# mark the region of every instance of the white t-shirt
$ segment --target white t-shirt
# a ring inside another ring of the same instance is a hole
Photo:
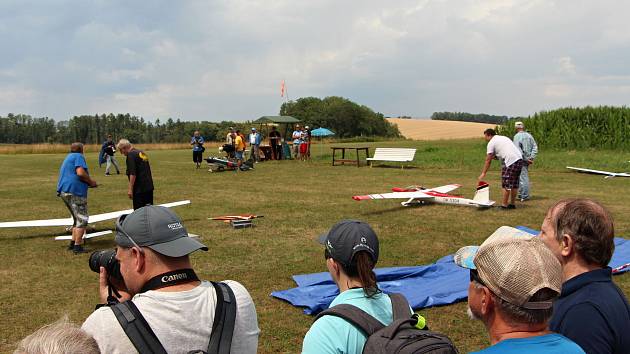
[[[522,155],[518,148],[514,144],[511,139],[505,136],[496,135],[487,143],[487,154],[493,154],[497,157],[502,160],[505,166],[509,166],[520,159],[522,159]]]
[[[217,299],[214,288],[210,282],[204,281],[198,286],[188,291],[174,292],[148,291],[134,296],[132,299],[168,353],[187,353],[192,350],[200,350],[207,351],[212,328]],[[237,310],[231,348],[231,353],[256,353],[257,349],[259,331],[255,307],[251,297],[247,290],[239,282],[228,280],[224,281],[233,290],[237,304]],[[102,353],[137,353],[135,348],[122,329],[112,310],[107,307],[101,307],[90,315],[83,324],[81,328],[94,337],[97,342]]]

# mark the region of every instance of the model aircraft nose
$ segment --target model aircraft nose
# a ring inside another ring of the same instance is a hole
[[[362,200],[369,199],[369,196],[353,196],[352,199],[358,201]]]

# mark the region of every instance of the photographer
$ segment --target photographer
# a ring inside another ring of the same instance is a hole
[[[84,322],[82,329],[94,336],[102,353],[123,353],[144,352],[173,353],[209,352],[211,340],[215,338],[215,327],[223,326],[231,329],[229,320],[221,320],[221,316],[231,312],[235,314],[229,353],[256,353],[259,332],[255,308],[250,295],[242,285],[234,281],[225,281],[226,287],[197,279],[188,254],[200,249],[207,251],[207,247],[189,236],[180,219],[170,209],[157,206],[146,206],[120,218],[116,224],[116,248],[115,259],[112,251],[95,252],[90,258],[90,267],[94,270],[99,270],[99,284],[101,301],[109,304],[99,306]],[[149,328],[147,332],[152,332],[162,350],[143,348],[128,328],[143,325],[144,321]],[[235,308],[231,309],[226,300],[225,296],[236,301],[231,301]],[[227,331],[223,331],[220,339],[222,343]],[[116,297],[125,303],[115,304]],[[115,290],[111,284],[117,284]],[[220,304],[222,310],[216,310]],[[136,314],[133,305],[138,309]]]
[[[203,145],[205,142],[204,137],[200,136],[200,132],[196,129],[190,143],[193,147],[193,161],[196,165],[196,168],[199,169],[202,161],[202,156],[205,149]]]

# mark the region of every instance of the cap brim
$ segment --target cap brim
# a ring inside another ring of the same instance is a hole
[[[324,245],[328,237],[329,233],[327,232],[318,236],[318,240],[317,238],[318,243]]]
[[[158,244],[147,246],[153,250],[163,255],[171,257],[181,257],[189,254],[195,251],[200,249],[208,252],[208,247],[204,245],[200,242],[195,239],[188,237],[182,237],[175,240]]]
[[[473,261],[476,254],[480,246],[466,246],[461,248],[457,251],[453,257],[455,264],[461,267],[469,269],[477,269]]]

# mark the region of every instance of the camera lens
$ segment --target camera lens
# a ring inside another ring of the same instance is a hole
[[[92,271],[98,273],[100,272],[100,267],[104,267],[110,277],[122,280],[122,276],[120,272],[120,267],[119,263],[115,257],[116,253],[116,249],[110,249],[108,250],[102,250],[96,251],[91,254],[89,258],[89,266]]]

